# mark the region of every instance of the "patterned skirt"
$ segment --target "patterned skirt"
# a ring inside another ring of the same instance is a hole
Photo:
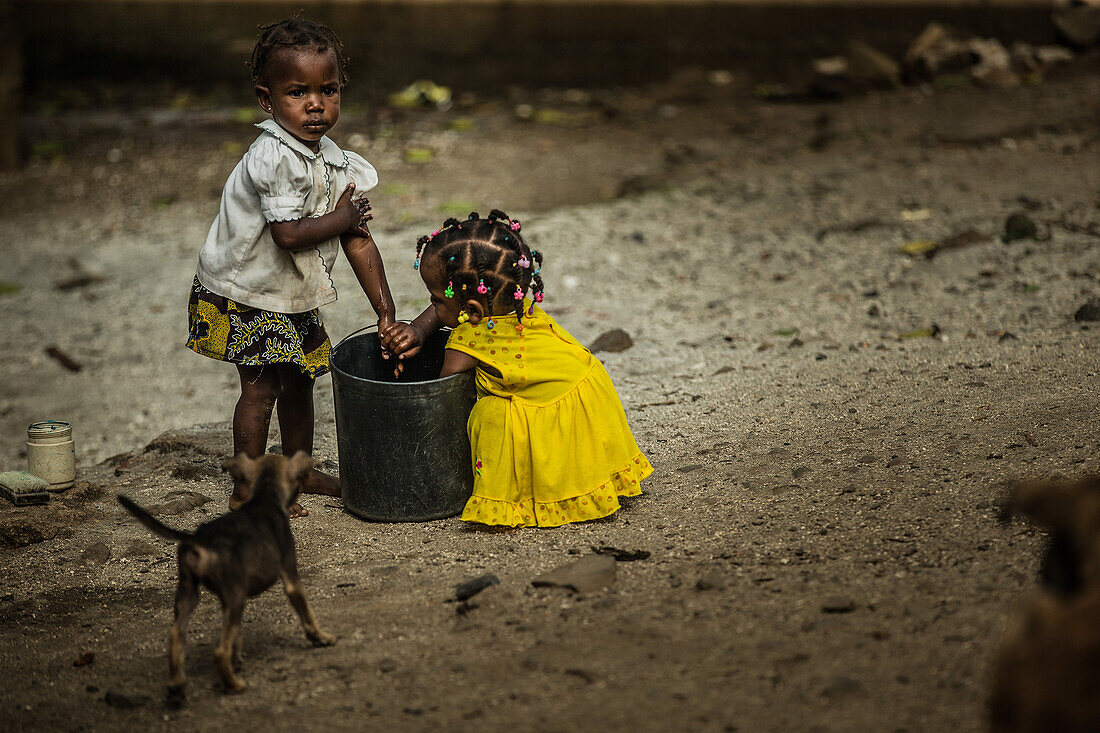
[[[189,319],[189,332],[187,347],[199,354],[222,361],[251,366],[287,363],[296,365],[303,373],[317,379],[329,371],[331,345],[317,309],[304,313],[284,314],[247,306],[209,291],[196,278],[191,288],[188,307]]]

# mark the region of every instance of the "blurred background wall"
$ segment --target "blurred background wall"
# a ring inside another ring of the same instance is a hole
[[[808,59],[839,52],[847,38],[858,38],[896,57],[931,20],[951,24],[976,35],[1043,43],[1053,41],[1050,13],[1056,0],[751,0],[327,0],[13,0],[22,35],[28,94],[44,93],[60,82],[97,78],[156,83],[168,78],[184,85],[227,84],[238,90],[247,80],[247,57],[259,23],[273,21],[304,9],[307,16],[332,25],[341,37],[354,64],[355,81],[388,90],[425,76],[441,84],[581,86],[646,83],[689,65],[741,69],[778,78],[805,68]]]
[[[512,84],[529,87],[606,87],[645,84],[666,79],[685,67],[733,70],[754,84],[787,81],[806,73],[811,59],[840,53],[849,40],[860,40],[897,59],[930,21],[952,26],[969,35],[1042,44],[1056,40],[1050,13],[1070,0],[0,0],[0,101],[9,112],[0,122],[0,169],[11,169],[20,160],[19,117],[21,110],[158,105],[182,93],[203,98],[235,100],[250,86],[247,60],[258,26],[304,10],[306,17],[330,24],[339,34],[351,59],[352,81],[360,98],[377,98],[420,78],[490,96]]]

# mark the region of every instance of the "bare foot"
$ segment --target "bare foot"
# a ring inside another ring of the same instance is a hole
[[[302,493],[311,494],[319,494],[338,497],[341,496],[341,485],[339,479],[330,475],[321,472],[313,468],[306,478],[302,489]]]
[[[305,517],[309,515],[308,511],[298,503],[294,501],[288,508],[289,517],[292,519],[301,517]]]

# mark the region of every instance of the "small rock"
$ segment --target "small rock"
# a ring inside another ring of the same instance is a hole
[[[217,476],[220,472],[211,464],[207,462],[193,462],[189,463],[181,463],[176,465],[172,472],[172,476],[186,481],[198,479],[204,477]]]
[[[578,668],[571,668],[564,670],[564,674],[576,677],[580,679],[587,684],[591,684],[595,679],[595,675],[592,673],[586,670]]]
[[[81,562],[87,564],[102,564],[107,562],[112,555],[108,546],[101,542],[96,542],[86,548],[82,553],[80,557]]]
[[[704,464],[692,464],[684,466],[675,469],[679,473],[688,473],[700,469],[704,468]]]
[[[385,674],[396,670],[397,666],[396,661],[390,658],[384,658],[379,661],[378,667],[379,671]]]
[[[456,586],[455,598],[460,601],[464,601],[472,597],[486,588],[493,585],[497,585],[501,582],[498,577],[492,574],[487,574],[464,582]]]
[[[149,700],[148,696],[131,695],[109,690],[104,694],[103,701],[110,706],[122,709],[133,709],[144,706]]]
[[[632,347],[634,342],[628,333],[621,329],[614,329],[603,333],[597,337],[590,347],[591,352],[605,351],[615,353],[624,351]]]
[[[1017,212],[1008,216],[1005,223],[1005,228],[1001,238],[1003,243],[1009,243],[1023,239],[1030,239],[1035,240],[1038,236],[1038,231],[1037,226],[1033,220],[1025,214]]]
[[[595,592],[614,583],[615,577],[616,561],[612,556],[592,555],[538,576],[531,581],[534,587],[545,587],[549,586],[569,588],[579,593]]]
[[[876,304],[872,304],[867,311],[868,316],[873,317],[877,317],[881,316],[881,311],[880,307]]]
[[[95,653],[89,651],[81,654],[78,658],[74,660],[73,665],[75,667],[81,667],[89,665],[95,662]]]
[[[185,490],[175,490],[167,493],[164,502],[149,507],[149,513],[156,515],[177,515],[185,513],[213,500],[200,492]]]
[[[620,181],[617,194],[620,198],[644,193],[662,188],[668,184],[668,176],[663,172],[653,172],[628,177]]]
[[[150,556],[157,554],[158,550],[158,546],[147,540],[143,539],[133,539],[127,546],[122,554],[127,557]]]
[[[969,70],[973,79],[984,86],[999,88],[1012,88],[1020,85],[1019,77],[1011,70],[1011,57],[1008,51],[999,40],[990,38],[974,38],[969,41],[967,46],[978,62]]]
[[[900,84],[900,65],[891,57],[861,41],[853,40],[848,43],[846,51],[847,63],[847,75],[855,82],[861,85],[874,87],[885,86],[896,86]]]
[[[848,613],[854,611],[857,606],[856,602],[850,598],[838,596],[829,596],[823,603],[821,609],[825,613]]]
[[[1034,57],[1042,67],[1047,67],[1072,61],[1075,57],[1072,51],[1062,46],[1056,45],[1046,45],[1038,47],[1034,51]]]
[[[642,549],[632,550],[627,550],[605,545],[597,547],[593,546],[592,548],[595,553],[601,555],[607,555],[612,557],[618,561],[634,561],[648,559],[651,555],[650,551]]]
[[[56,533],[56,529],[51,531],[46,522],[20,521],[14,520],[0,523],[0,543],[10,547],[17,548],[39,543],[51,537]]]
[[[792,469],[793,478],[798,479],[809,473],[811,469],[805,466],[799,466]]]
[[[815,360],[818,361],[826,360],[828,357],[826,354],[822,353],[817,353],[815,356]]]
[[[834,698],[844,696],[852,693],[857,692],[861,689],[861,684],[858,680],[847,677],[838,677],[823,689],[821,695],[828,698]]]
[[[1100,7],[1087,5],[1067,8],[1055,12],[1052,19],[1054,24],[1064,37],[1076,46],[1084,48],[1088,47],[1100,40]]]
[[[695,586],[697,590],[701,591],[716,590],[720,590],[723,586],[722,580],[717,574],[712,572],[713,573],[706,573],[698,579]]]
[[[1093,297],[1079,308],[1074,315],[1075,322],[1094,321],[1100,321],[1100,297]]]
[[[943,25],[931,22],[910,45],[904,57],[907,75],[911,79],[930,80],[941,74],[960,71],[972,65],[974,61],[973,55],[963,39]]]

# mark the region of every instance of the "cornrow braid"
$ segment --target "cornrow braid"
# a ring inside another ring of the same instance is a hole
[[[347,59],[343,52],[343,45],[334,32],[327,26],[295,16],[259,28],[259,34],[250,59],[251,79],[254,84],[267,85],[266,77],[267,67],[274,52],[282,48],[293,48],[308,49],[320,53],[331,50],[336,57],[341,86],[348,82],[347,70]]]
[[[520,223],[498,209],[493,209],[485,220],[474,211],[463,221],[449,217],[437,231],[418,239],[414,267],[418,267],[425,255],[437,256],[442,264],[444,277],[456,297],[479,299],[490,315],[499,314],[507,310],[514,311],[520,320],[523,316],[523,296],[530,287],[535,303],[543,300],[543,281],[538,272],[542,263],[542,254],[531,250],[520,233]],[[486,293],[478,291],[482,285]]]

